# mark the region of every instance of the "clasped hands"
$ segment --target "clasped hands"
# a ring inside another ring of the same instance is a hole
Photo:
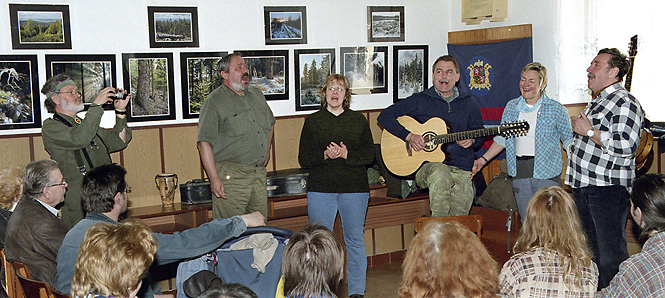
[[[334,142],[331,142],[327,147],[325,151],[324,152],[324,159],[335,159],[341,157],[345,159],[347,159],[348,154],[348,150],[345,144],[341,141],[339,145]]]

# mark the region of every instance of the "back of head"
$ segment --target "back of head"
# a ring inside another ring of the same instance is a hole
[[[94,168],[87,172],[83,179],[81,186],[82,202],[84,212],[89,213],[105,213],[111,211],[114,205],[114,198],[116,194],[125,190],[126,186],[125,176],[127,172],[124,168],[116,164],[109,164]]]
[[[157,241],[148,227],[139,220],[131,219],[119,225],[100,223],[89,228],[80,246],[73,276],[71,282],[71,297],[84,297],[90,293],[121,298],[129,298],[131,292],[137,288],[153,261],[157,248]]]
[[[284,278],[284,293],[286,297],[307,297],[324,295],[324,297],[336,297],[335,292],[343,276],[344,255],[342,247],[330,230],[322,226],[316,225],[308,225],[293,235],[284,250],[282,270]]]
[[[647,174],[633,181],[631,196],[631,201],[634,207],[640,209],[643,228],[642,231],[642,238],[646,237],[652,232],[659,232],[665,230],[665,175],[661,174]]]
[[[59,169],[57,163],[54,160],[46,159],[31,162],[23,169],[23,195],[29,198],[36,199],[40,197],[44,188],[56,182],[52,180],[51,172]]]
[[[403,264],[403,274],[402,281],[399,291],[399,297],[419,298],[432,297],[494,297],[498,290],[498,281],[499,271],[498,266],[477,236],[466,227],[457,222],[445,222],[431,221],[413,238]]]
[[[202,293],[195,298],[259,298],[252,290],[245,286],[241,284],[237,283],[231,283],[229,284],[223,284],[217,288],[212,288]]]
[[[22,188],[22,170],[17,167],[13,167],[6,169],[0,170],[0,208],[11,209],[15,201],[21,196]]]

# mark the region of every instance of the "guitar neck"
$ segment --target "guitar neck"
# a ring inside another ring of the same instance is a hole
[[[461,140],[478,138],[487,136],[491,135],[495,135],[500,133],[500,127],[498,126],[496,127],[467,131],[442,135],[439,135],[433,138],[434,145],[436,145],[454,142]]]

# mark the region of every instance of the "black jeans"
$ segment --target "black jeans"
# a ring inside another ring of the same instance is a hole
[[[598,283],[599,289],[606,287],[618,271],[620,263],[628,258],[627,245],[625,230],[629,207],[629,193],[624,186],[588,186],[580,188],[573,188],[573,198],[577,206],[579,216],[591,250],[593,254],[593,259],[599,270],[599,279]]]

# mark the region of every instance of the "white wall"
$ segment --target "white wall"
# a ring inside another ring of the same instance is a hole
[[[44,54],[116,54],[118,82],[122,82],[121,53],[142,53],[173,52],[177,120],[171,121],[132,123],[131,126],[158,125],[198,121],[182,119],[179,52],[290,49],[290,100],[268,101],[276,116],[291,115],[303,113],[295,111],[294,86],[293,49],[310,48],[335,48],[338,61],[340,47],[351,46],[389,46],[388,65],[388,94],[358,95],[353,97],[352,108],[357,110],[384,108],[392,103],[392,43],[367,43],[367,6],[382,6],[399,5],[405,7],[406,31],[406,40],[397,44],[408,45],[429,44],[430,63],[437,57],[446,53],[447,35],[449,31],[465,30],[533,23],[534,57],[550,69],[548,93],[556,98],[558,86],[556,63],[556,41],[558,1],[542,0],[510,0],[507,21],[491,23],[486,20],[479,25],[468,26],[461,22],[461,0],[365,1],[350,0],[328,1],[319,0],[301,1],[279,1],[257,0],[238,1],[220,0],[182,0],[176,1],[156,0],[146,1],[124,0],[101,1],[79,0],[62,1],[44,0],[23,0],[29,4],[69,4],[72,39],[72,50],[12,50],[11,46],[8,1],[4,0],[0,2],[0,35],[0,54],[38,54],[40,89],[46,78]],[[200,47],[196,48],[169,48],[153,49],[149,48],[147,6],[198,6],[199,36]],[[264,45],[263,6],[277,6],[281,5],[305,5],[307,9],[308,45]],[[0,131],[0,134],[33,133],[40,129],[26,129],[15,131]],[[105,122],[114,120],[112,113],[106,113]],[[42,118],[49,117],[44,109]],[[335,66],[339,71],[339,60]]]

